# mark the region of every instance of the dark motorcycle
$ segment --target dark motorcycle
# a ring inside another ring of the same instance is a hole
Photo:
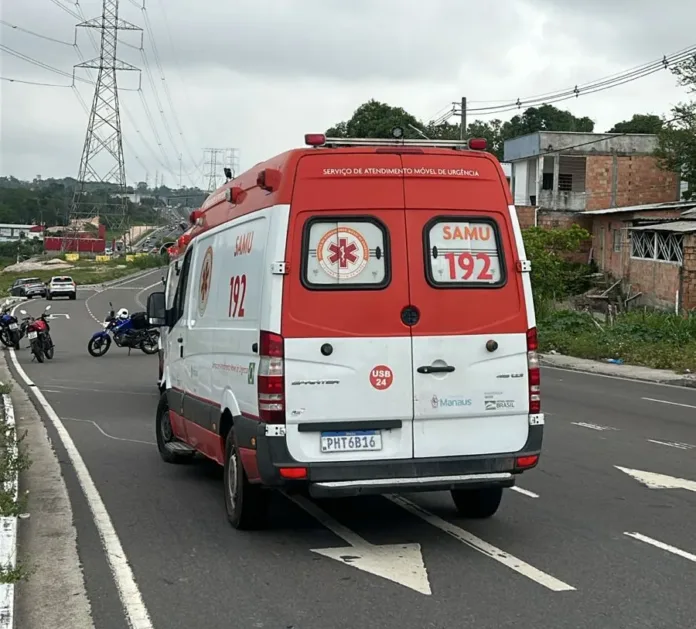
[[[24,309],[19,311],[24,317],[24,322],[26,322],[26,335],[29,340],[31,352],[39,363],[43,363],[45,358],[51,360],[54,356],[54,345],[50,333],[50,326],[47,320],[48,316],[47,313],[51,308],[50,304],[38,318],[31,317]]]
[[[10,347],[19,350],[19,343],[21,336],[19,323],[16,317],[9,312],[11,306],[5,306],[0,313],[0,342],[6,347]]]
[[[106,354],[110,347],[112,340],[119,347],[128,348],[130,354],[131,349],[138,348],[146,354],[151,355],[158,352],[159,331],[149,326],[146,312],[137,312],[124,319],[115,316],[113,306],[110,302],[111,309],[105,318],[104,329],[94,333],[88,344],[88,352],[95,357],[100,357]]]

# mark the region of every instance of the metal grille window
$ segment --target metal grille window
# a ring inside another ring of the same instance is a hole
[[[654,231],[633,231],[631,238],[631,256],[635,258],[669,262],[682,263],[683,257],[683,235],[674,233]]]
[[[559,173],[558,191],[572,191],[573,183],[573,175],[570,173]]]

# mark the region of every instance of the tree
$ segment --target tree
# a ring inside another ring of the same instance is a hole
[[[631,119],[616,123],[607,133],[621,133],[654,134],[658,133],[663,127],[663,121],[659,116],[652,114],[634,114]]]
[[[392,128],[399,126],[404,130],[405,138],[422,138],[421,132],[430,139],[441,140],[458,140],[460,136],[460,125],[446,122],[439,125],[425,124],[402,108],[388,105],[374,100],[370,100],[358,108],[350,119],[339,123],[326,131],[327,136],[345,138],[392,138]],[[505,123],[498,119],[487,121],[475,120],[467,125],[467,137],[484,137],[488,142],[488,150],[502,161],[504,141],[518,136],[543,130],[552,131],[576,131],[593,132],[594,122],[588,117],[578,118],[568,111],[558,109],[552,105],[543,105],[537,108],[533,106]]]
[[[658,135],[658,148],[656,153],[663,169],[680,173],[682,180],[686,181],[688,188],[684,199],[689,200],[696,198],[696,100],[685,103],[681,103],[673,108],[670,115],[664,120],[664,124]],[[696,93],[696,56],[692,56],[685,62],[673,68],[672,72],[677,76],[678,84],[686,87],[689,93]]]
[[[413,131],[409,124],[421,129],[422,124],[419,120],[400,107],[393,107],[387,104],[375,100],[371,100],[358,107],[349,120],[341,122],[326,131],[326,135],[330,137],[353,138],[391,138],[393,127],[399,127],[403,129],[406,137],[417,137],[417,133]]]
[[[560,109],[550,104],[544,104],[538,107],[529,107],[520,115],[515,116],[509,121],[502,124],[502,133],[504,140],[540,131],[555,131],[584,132],[591,133],[594,129],[594,122],[588,117],[578,118],[569,111]]]

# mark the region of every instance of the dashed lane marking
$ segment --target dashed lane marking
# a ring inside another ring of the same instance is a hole
[[[671,442],[661,441],[659,440],[647,439],[648,442],[656,444],[683,450],[687,450],[696,449],[696,445],[688,444],[689,443]]]
[[[696,563],[696,555],[683,550],[660,541],[641,534],[636,532],[624,532],[624,535],[643,542],[670,553],[679,556],[695,563]]]
[[[541,497],[539,495],[535,493],[517,486],[513,486],[511,489],[516,492],[531,498],[537,498]]]
[[[648,401],[656,403],[660,403],[675,406],[687,408],[696,409],[696,405],[692,405],[688,404],[674,402],[666,400],[657,399],[645,397],[640,398],[645,401]]]

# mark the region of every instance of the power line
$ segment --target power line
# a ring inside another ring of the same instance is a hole
[[[67,42],[43,35],[39,33],[29,30],[14,24],[12,24],[4,20],[0,19],[0,24],[4,25],[14,30],[29,34],[36,37],[52,42],[68,46],[73,46],[74,43]]]
[[[696,46],[691,46],[685,49],[646,64],[600,79],[584,84],[577,85],[558,91],[522,99],[510,100],[496,106],[467,109],[467,114],[491,115],[503,113],[542,104],[550,104],[567,100],[617,87],[668,68],[672,65],[678,65],[692,57],[696,52]],[[444,124],[450,117],[462,113],[457,110],[459,103],[454,103],[450,109],[431,122],[432,125]]]
[[[18,83],[22,84],[39,86],[50,87],[69,88],[74,87],[73,85],[57,84],[30,81],[8,77],[4,77],[0,76],[0,80],[6,81],[12,83]]]

